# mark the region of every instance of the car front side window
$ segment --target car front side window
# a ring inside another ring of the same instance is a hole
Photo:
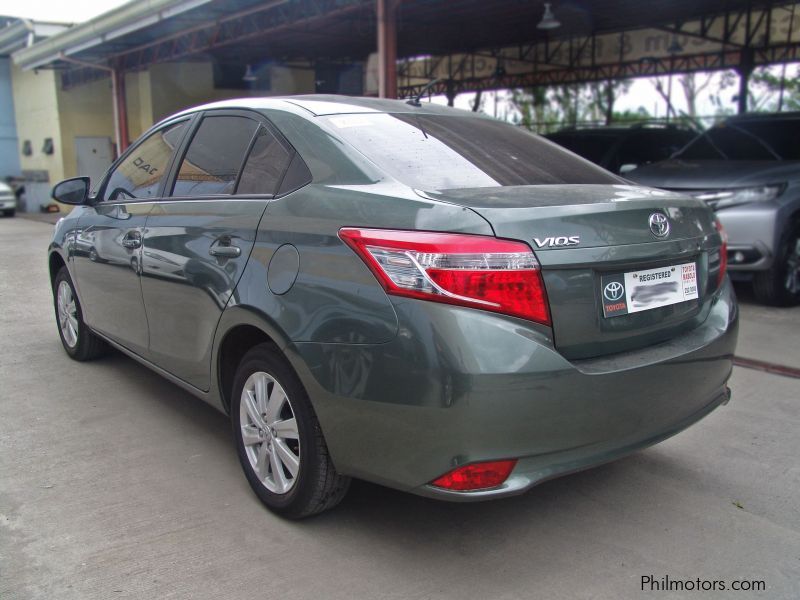
[[[103,196],[104,201],[139,199],[147,199],[156,197],[162,180],[167,173],[174,153],[188,125],[188,119],[166,127],[152,134],[136,146],[115,168],[108,179]]]
[[[183,158],[173,186],[172,196],[216,196],[233,194],[239,172],[250,144],[259,124],[250,118],[238,116],[220,116],[212,115],[204,118],[193,137]]]

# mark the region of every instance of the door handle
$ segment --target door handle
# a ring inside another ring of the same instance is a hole
[[[216,257],[225,258],[233,258],[241,256],[241,249],[237,246],[231,244],[230,239],[218,239],[209,247],[209,254]]]
[[[128,249],[137,249],[141,247],[142,241],[141,235],[138,231],[134,231],[126,234],[123,238],[121,242],[122,246]]]

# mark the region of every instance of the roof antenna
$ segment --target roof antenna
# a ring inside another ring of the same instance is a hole
[[[437,78],[432,80],[428,83],[421,89],[419,94],[414,98],[409,99],[406,103],[411,106],[420,107],[422,106],[420,100],[434,85],[441,80]]]

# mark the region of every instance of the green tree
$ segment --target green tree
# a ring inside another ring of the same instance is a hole
[[[615,111],[614,106],[617,98],[625,94],[629,91],[631,84],[631,80],[617,79],[611,79],[604,81],[590,84],[589,88],[590,92],[589,109],[592,114],[591,119],[598,122],[604,121],[606,125],[611,125],[614,120]]]
[[[777,68],[763,67],[755,70],[751,76],[749,90],[749,105],[751,111],[764,111],[773,112],[781,110],[795,111],[800,110],[800,67],[791,68],[787,65]]]

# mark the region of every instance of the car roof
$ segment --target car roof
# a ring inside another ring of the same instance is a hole
[[[312,94],[308,95],[240,98],[221,101],[190,108],[174,116],[215,109],[236,108],[285,110],[296,113],[298,109],[310,116],[317,116],[360,113],[403,113],[438,114],[456,116],[474,116],[478,118],[492,118],[482,114],[444,106],[430,102],[421,102],[421,106],[410,105],[407,100],[393,100],[368,97]]]
[[[771,121],[796,120],[800,119],[800,111],[786,111],[788,112],[772,113],[748,113],[731,116],[724,120],[727,122],[748,121]]]
[[[611,126],[589,127],[584,128],[576,127],[568,127],[546,135],[549,138],[565,136],[574,136],[578,137],[589,136],[616,136],[625,135],[643,132],[684,132],[694,135],[698,132],[685,125],[671,124],[635,124],[630,126]]]

